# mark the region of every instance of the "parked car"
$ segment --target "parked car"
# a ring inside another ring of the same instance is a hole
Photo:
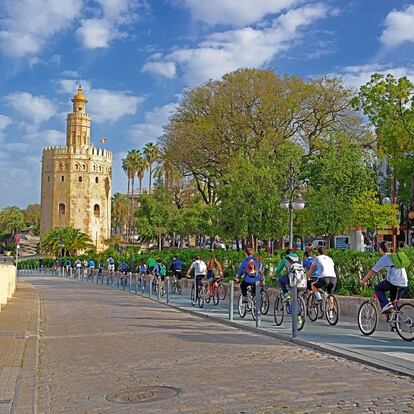
[[[316,249],[320,247],[326,247],[326,241],[322,239],[316,239],[318,240],[313,240],[312,243],[313,247]]]

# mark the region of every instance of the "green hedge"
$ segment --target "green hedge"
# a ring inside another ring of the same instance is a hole
[[[149,257],[155,257],[168,266],[174,255],[178,257],[184,262],[184,270],[188,269],[194,256],[199,255],[205,262],[215,254],[223,267],[224,275],[226,279],[234,277],[238,267],[245,256],[243,252],[218,250],[214,252],[204,249],[184,249],[156,251],[140,251],[134,248],[127,248],[123,255],[114,250],[109,250],[90,257],[96,262],[103,261],[106,265],[106,259],[111,255],[117,264],[124,260],[129,264],[131,270],[135,269],[142,260],[146,261]],[[360,278],[366,274],[380,257],[378,253],[359,252],[350,250],[330,250],[329,254],[334,261],[337,269],[337,287],[336,292],[341,295],[351,295],[372,296],[373,292],[372,288],[363,288],[360,284]],[[276,282],[269,278],[284,255],[284,251],[276,251],[273,256],[264,252],[260,255],[265,267],[266,283],[270,286],[276,286]],[[411,264],[407,271],[409,278],[409,289],[408,296],[414,298],[414,248],[406,247],[404,251],[410,259]],[[18,263],[20,268],[27,266],[35,267],[39,265],[39,260],[31,260]],[[54,259],[42,259],[42,265],[49,268],[53,265]],[[77,258],[69,257],[73,263]],[[82,261],[87,256],[79,256]],[[380,274],[377,279],[384,277]],[[298,252],[301,257],[303,252]],[[63,258],[62,263],[68,258]]]

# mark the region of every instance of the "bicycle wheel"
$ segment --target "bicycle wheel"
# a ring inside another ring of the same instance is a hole
[[[274,305],[274,319],[276,326],[280,326],[283,322],[284,316],[284,305],[282,299],[283,298],[279,295],[278,295],[275,300]]]
[[[240,294],[238,302],[238,312],[240,317],[243,318],[245,317],[246,313],[246,304],[247,303],[243,302],[243,296],[244,295]]]
[[[162,298],[165,294],[165,284],[166,283],[162,282],[160,284],[160,296],[162,296]]]
[[[214,288],[213,295],[213,301],[214,305],[218,305],[220,300],[220,296],[218,288]]]
[[[252,317],[253,320],[256,321],[257,315],[256,298],[254,297],[252,297],[251,300],[250,310]]]
[[[333,295],[328,295],[326,299],[326,310],[325,312],[326,318],[329,324],[333,326],[336,325],[339,319],[340,311],[339,304],[335,296]],[[329,303],[331,299],[333,303],[333,307],[330,311],[329,309]]]
[[[298,299],[298,308],[297,323],[297,327],[298,331],[302,330],[305,324],[306,316],[306,306],[303,297],[299,296]]]
[[[192,305],[194,302],[194,286],[192,286],[191,290],[191,294],[190,296]]]
[[[410,341],[414,341],[414,306],[410,304],[406,303],[401,306],[396,316],[396,329],[398,334],[403,340]]]
[[[180,283],[181,282],[177,282],[177,291],[180,296],[182,293],[182,287]]]
[[[268,313],[270,304],[269,296],[266,290],[263,290],[261,293],[261,311],[262,315],[266,315]]]
[[[210,302],[211,298],[211,291],[210,289],[210,293],[208,296],[206,292],[205,298],[205,302],[208,303]]]
[[[177,287],[177,282],[173,281],[171,287],[173,295],[174,294],[176,293]]]
[[[203,287],[199,289],[198,296],[198,300],[197,300],[199,308],[203,308],[204,305],[205,291],[204,287]]]
[[[369,300],[362,303],[359,309],[358,314],[358,326],[362,334],[368,336],[375,332],[379,317],[377,307],[373,301]]]
[[[227,287],[222,284],[220,284],[219,287],[219,299],[223,301],[225,300],[227,293]]]
[[[320,306],[320,305],[315,296],[313,292],[308,295],[307,302],[307,314],[311,322],[317,321],[319,312]]]

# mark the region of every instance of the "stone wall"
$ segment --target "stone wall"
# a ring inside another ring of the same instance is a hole
[[[9,299],[14,295],[16,288],[16,267],[12,265],[8,265],[0,264],[0,307],[6,305]]]

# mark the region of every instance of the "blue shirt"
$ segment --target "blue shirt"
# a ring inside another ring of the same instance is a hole
[[[174,271],[180,270],[179,271],[183,270],[182,269],[183,263],[180,259],[176,259],[171,262],[171,264],[170,269]]]
[[[303,265],[304,269],[308,272],[310,271],[310,268],[314,260],[314,257],[310,256],[303,260]],[[314,270],[312,277],[317,277],[319,273],[317,269]]]
[[[91,261],[90,259],[89,264],[90,269],[91,267],[95,267],[95,263],[92,259]]]
[[[120,270],[123,271],[124,271],[128,270],[128,266],[125,262],[121,262],[120,266]]]
[[[247,283],[251,283],[262,280],[261,279],[260,273],[261,265],[261,264],[259,260],[254,258],[253,256],[249,256],[242,262],[237,272],[238,277],[239,276],[243,276],[244,281]],[[250,260],[254,260],[256,268],[257,268],[258,272],[256,276],[252,277],[247,274],[247,265]]]

